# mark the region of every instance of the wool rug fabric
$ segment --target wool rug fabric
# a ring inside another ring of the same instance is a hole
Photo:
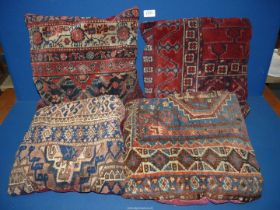
[[[190,200],[211,199],[217,202],[248,202],[261,196],[263,179],[251,144],[248,136],[245,124],[236,95],[228,92],[219,91],[215,92],[198,92],[170,95],[164,98],[140,99],[134,100],[126,105],[126,117],[123,128],[125,147],[126,182],[123,197],[133,199],[141,199],[168,200],[176,202],[180,200]]]
[[[88,98],[106,94],[113,95],[117,95],[125,102],[131,99],[142,96],[141,90],[138,84],[135,62],[137,53],[137,33],[139,13],[138,8],[132,8],[125,11],[118,15],[104,19],[93,17],[48,16],[32,14],[26,14],[25,19],[30,37],[30,47],[31,61],[33,73],[33,80],[42,99],[40,106]]]
[[[125,108],[119,97],[106,95],[93,98],[47,106],[38,110],[33,118],[32,122],[21,143],[18,149],[10,177],[8,189],[8,193],[12,195],[17,195],[51,190],[61,192],[67,192],[69,191],[107,193],[121,194],[123,191],[124,169],[123,160],[123,140],[120,128],[121,121],[123,120]]]
[[[162,97],[174,93],[183,93],[187,91],[198,91],[227,90],[233,92],[237,95],[244,117],[249,111],[249,106],[246,101],[248,96],[247,83],[247,65],[249,57],[249,47],[251,36],[251,25],[248,19],[244,18],[184,18],[186,19],[168,20],[163,20],[151,22],[146,22],[141,24],[141,31],[146,44],[143,55],[144,78],[145,94],[147,98]]]

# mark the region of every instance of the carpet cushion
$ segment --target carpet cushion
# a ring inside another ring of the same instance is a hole
[[[187,200],[212,199],[216,201],[248,202],[257,198],[261,195],[263,181],[257,161],[247,133],[246,126],[235,94],[217,91],[219,92],[194,92],[170,95],[165,98],[139,99],[132,101],[126,105],[126,116],[123,129],[125,146],[126,181],[123,197],[134,199],[172,200],[176,202],[180,200]]]
[[[45,104],[53,104],[107,94],[112,95],[117,95],[124,101],[134,98],[139,94],[141,95],[141,91],[138,85],[135,63],[137,51],[136,43],[139,12],[137,8],[127,10],[116,16],[105,19],[93,17],[44,16],[32,14],[27,14],[25,18],[29,32],[31,49],[30,51],[34,82]]]
[[[118,194],[122,193],[123,189],[124,170],[123,163],[123,141],[120,129],[120,124],[124,117],[124,106],[118,97],[106,95],[94,98],[62,103],[57,105],[51,105],[40,109],[36,112],[29,129],[26,133],[18,149],[11,174],[8,189],[8,194],[17,195],[29,193],[37,191],[45,191],[50,190],[63,192],[72,191],[86,192],[93,191],[99,193],[114,193]]]
[[[247,88],[247,66],[249,55],[249,43],[251,36],[251,26],[249,20],[245,18],[186,18],[188,19],[165,20],[141,23],[141,31],[146,44],[143,55],[145,95],[149,98],[158,97],[163,97],[171,93],[182,93],[188,91],[196,91],[227,90],[236,93],[240,103],[244,117],[248,113],[249,107],[246,101],[248,93]]]

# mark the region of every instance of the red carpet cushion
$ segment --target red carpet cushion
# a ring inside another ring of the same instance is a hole
[[[163,97],[172,93],[182,93],[188,91],[196,91],[227,90],[236,93],[245,117],[250,108],[246,102],[248,93],[247,90],[247,66],[249,55],[249,43],[251,36],[251,26],[248,19],[234,18],[193,18],[191,19],[181,19],[141,23],[141,31],[146,44],[143,56],[145,94],[148,98],[159,97]]]
[[[66,102],[56,105],[47,106],[38,110],[35,115],[29,129],[19,147],[10,177],[8,192],[13,195],[27,194],[27,193],[50,190],[62,192],[73,191],[86,192],[93,191],[99,193],[110,193],[121,194],[123,190],[124,169],[123,162],[123,140],[120,128],[120,124],[124,117],[124,106],[119,98],[115,96],[100,96],[94,98],[81,100],[72,102]]]
[[[96,96],[104,94],[117,95],[124,101],[137,97],[141,92],[138,86],[136,69],[135,64],[137,49],[136,43],[139,11],[135,8],[127,10],[116,16],[105,19],[93,17],[65,17],[45,16],[30,14],[26,15],[26,23],[30,34],[31,56],[31,60],[33,72],[33,78],[37,88],[45,104],[53,104]]]
[[[226,201],[237,202],[246,202],[261,197],[262,185],[263,181],[255,155],[248,136],[244,120],[235,94],[227,92],[193,92],[181,94],[170,95],[165,98],[141,99],[134,100],[126,105],[126,118],[124,124],[126,178],[125,191],[122,197],[134,199],[142,199],[169,200],[174,201],[176,205],[180,200],[200,200],[211,199],[217,203]]]

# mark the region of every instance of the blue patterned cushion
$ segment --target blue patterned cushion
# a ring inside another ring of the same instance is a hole
[[[254,151],[251,145],[236,95],[228,92],[199,92],[170,95],[165,98],[141,99],[134,100],[126,105],[127,116],[124,125],[126,180],[125,191],[122,197],[137,199],[176,200],[198,200],[206,198],[217,202],[222,201],[244,202],[253,200],[261,196],[262,186],[262,179],[259,166],[256,160]]]
[[[23,140],[19,147],[10,177],[8,190],[9,194],[16,195],[30,193],[36,191],[45,191],[49,190],[60,191],[73,191],[86,192],[93,191],[99,193],[122,193],[124,176],[123,165],[123,141],[120,129],[120,124],[124,116],[124,107],[120,99],[116,96],[105,95],[99,97],[49,106],[39,109],[36,113],[29,129],[25,135]]]

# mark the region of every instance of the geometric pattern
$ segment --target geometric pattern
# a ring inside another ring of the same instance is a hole
[[[111,95],[117,95],[124,101],[137,97],[141,92],[137,80],[137,76],[135,64],[137,49],[136,41],[139,12],[137,8],[133,8],[125,11],[114,17],[103,19],[92,17],[40,16],[42,15],[26,14],[25,19],[30,37],[30,45],[31,61],[33,73],[33,79],[36,86],[45,105],[53,104],[87,98],[106,94]]]
[[[249,111],[249,107],[246,101],[248,93],[247,90],[247,65],[249,57],[249,44],[251,36],[251,26],[249,20],[245,18],[188,18],[184,19],[170,20],[141,23],[141,32],[146,44],[143,54],[144,80],[146,97],[150,98],[159,97],[164,97],[169,94],[176,93],[183,93],[187,91],[210,91],[225,90],[233,92],[237,95],[244,117]]]
[[[261,196],[263,179],[260,173],[260,169],[248,136],[244,120],[235,94],[222,91],[214,92],[193,92],[170,95],[164,98],[144,99],[137,99],[126,104],[126,117],[124,123],[125,161],[126,183],[123,197],[137,199],[174,200],[199,200],[205,197],[212,200],[221,201],[245,202],[253,200]]]
[[[111,193],[120,194],[123,190],[124,171],[123,160],[123,149],[124,145],[120,128],[121,121],[123,120],[125,108],[120,99],[115,96],[106,95],[93,98],[64,103],[43,107],[37,111],[32,121],[31,125],[19,147],[11,173],[8,190],[9,194],[16,195],[51,190],[61,192],[73,191],[86,192],[93,191],[99,193]]]

